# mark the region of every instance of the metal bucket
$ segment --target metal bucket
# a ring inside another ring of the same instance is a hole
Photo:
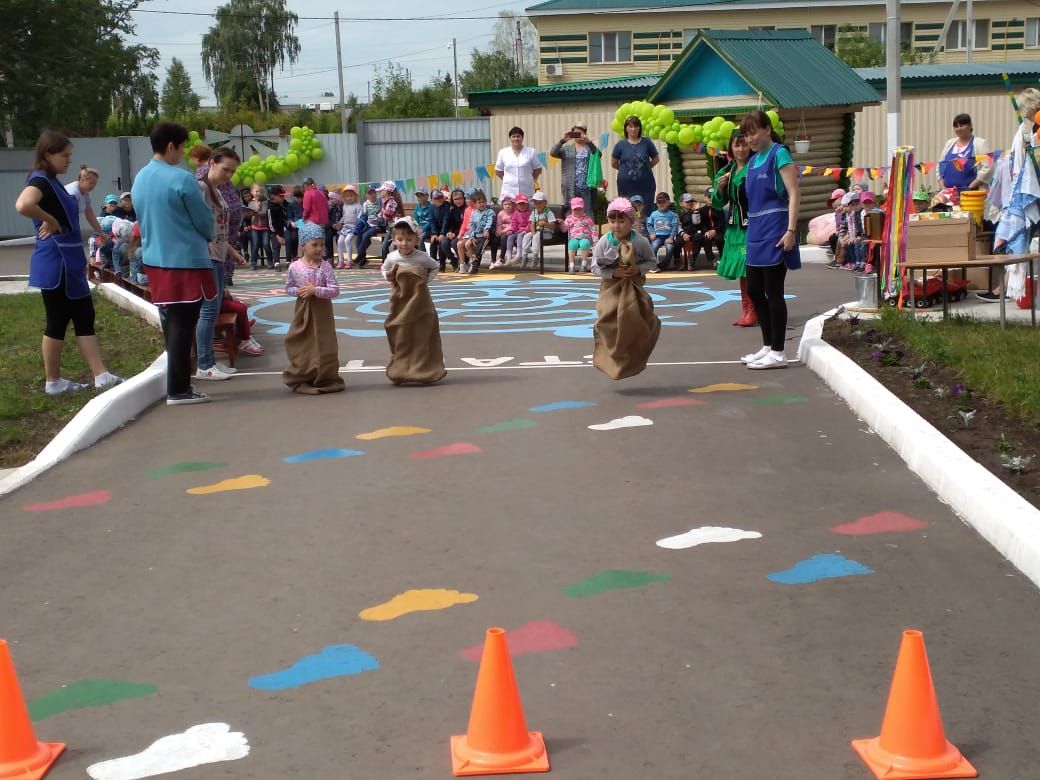
[[[873,273],[854,276],[858,300],[856,304],[857,308],[870,309],[876,309],[878,305],[878,275]]]

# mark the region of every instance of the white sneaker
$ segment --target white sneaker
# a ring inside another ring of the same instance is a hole
[[[216,368],[224,373],[229,375],[233,375],[237,373],[237,369],[229,366],[224,363],[218,362],[214,364]]]
[[[499,259],[494,262],[492,266],[494,268],[500,268],[505,267],[505,263],[503,260]]]
[[[771,350],[769,346],[764,346],[756,352],[747,354],[741,358],[741,362],[745,364],[750,364],[756,362],[769,354]]]
[[[206,369],[198,369],[194,377],[199,380],[227,380],[231,378],[230,374],[226,373],[216,366]]]
[[[570,269],[570,273],[574,274],[578,273],[578,266],[572,263]]]
[[[587,264],[583,262],[580,269],[582,273],[586,273],[590,270]]]
[[[70,392],[78,392],[87,389],[88,385],[71,381],[60,377],[59,380],[45,382],[45,394],[55,396]]]
[[[117,385],[123,382],[123,378],[106,371],[94,378],[95,388],[100,389]]]
[[[770,350],[768,354],[757,361],[748,364],[748,368],[754,370],[784,369],[787,368],[787,360],[784,352],[777,352]]]

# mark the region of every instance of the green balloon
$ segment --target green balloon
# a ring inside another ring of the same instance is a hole
[[[299,156],[299,165],[304,168],[306,165],[310,164],[311,160],[310,156],[305,153]]]
[[[254,177],[254,182],[261,184],[265,184],[267,180],[267,175],[262,171],[258,171]]]
[[[320,147],[316,147],[311,153],[312,160],[321,160],[324,155],[324,150]]]
[[[683,146],[688,146],[692,144],[694,140],[694,133],[693,128],[687,125],[682,127],[677,134],[678,143]]]
[[[623,133],[623,119],[619,118],[615,118],[611,124],[611,130],[615,133],[619,135]]]
[[[231,183],[236,186],[238,186],[241,180],[237,171],[231,176]]]
[[[669,130],[665,136],[665,141],[669,144],[676,144],[678,140],[678,133],[673,130]]]
[[[671,125],[675,120],[675,115],[673,110],[664,106],[660,114],[660,119],[663,124],[667,125]]]
[[[252,185],[254,181],[252,176],[246,176],[242,178],[242,184],[248,187]]]
[[[295,139],[301,135],[302,129],[298,126],[293,126],[290,130],[290,136]]]

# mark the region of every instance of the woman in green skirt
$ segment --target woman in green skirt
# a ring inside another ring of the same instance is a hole
[[[724,247],[716,271],[719,276],[730,280],[739,279],[740,284],[742,312],[740,318],[732,324],[749,328],[758,324],[756,315],[747,291],[745,264],[746,248],[746,236],[748,223],[745,184],[750,148],[742,134],[737,129],[731,137],[728,149],[730,161],[716,173],[713,190],[712,205],[717,210],[729,205],[729,216],[726,230]]]

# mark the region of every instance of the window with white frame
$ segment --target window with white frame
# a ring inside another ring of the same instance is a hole
[[[810,31],[813,37],[822,45],[832,51],[835,49],[837,30],[837,25],[812,25]]]
[[[632,61],[631,32],[588,33],[588,63],[623,63]]]
[[[965,21],[956,21],[951,23],[946,39],[945,46],[946,50],[966,50],[968,45],[967,38],[967,26]],[[989,49],[989,35],[990,29],[989,20],[975,19],[974,24],[974,50]]]
[[[884,44],[887,40],[887,23],[883,22],[879,23],[869,23],[868,28],[868,37],[872,42]],[[912,45],[913,35],[913,22],[902,22],[900,25],[900,43],[901,47],[908,47]]]
[[[1025,39],[1024,44],[1026,48],[1040,48],[1040,17],[1026,18],[1025,33]]]

